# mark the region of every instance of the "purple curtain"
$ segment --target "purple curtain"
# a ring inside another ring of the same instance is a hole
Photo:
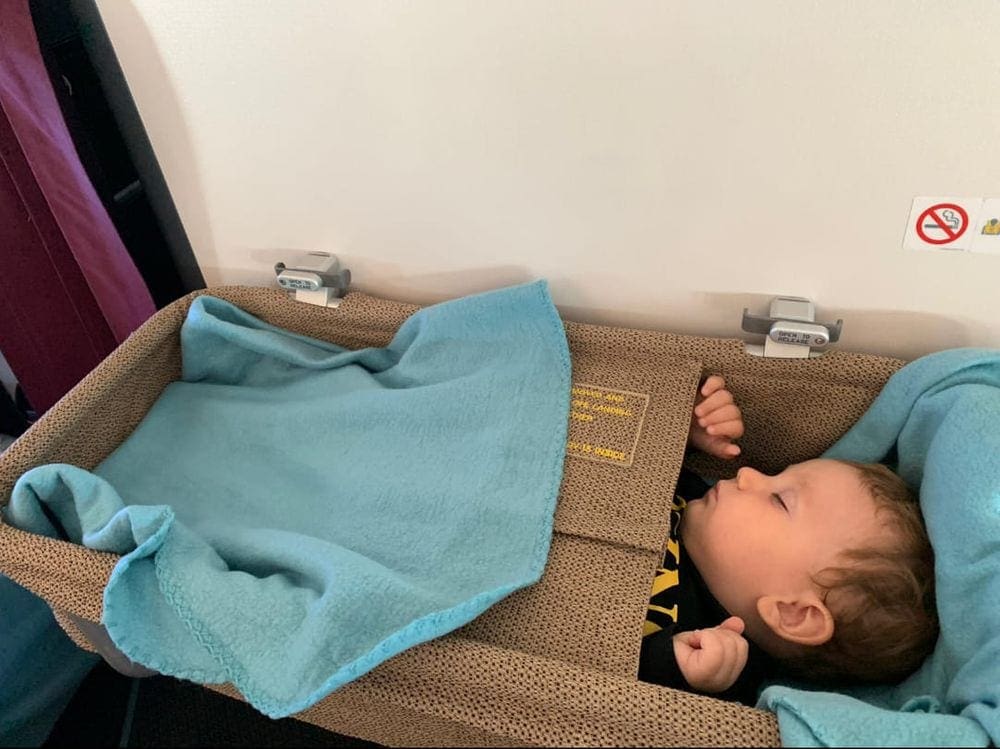
[[[4,0],[0,5],[0,348],[37,412],[46,410],[156,310],[153,300],[79,161],[46,72],[26,0]]]

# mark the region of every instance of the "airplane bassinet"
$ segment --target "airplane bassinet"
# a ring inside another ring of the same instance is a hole
[[[746,430],[741,458],[731,464],[692,454],[688,465],[704,475],[725,476],[746,463],[767,471],[820,454],[860,417],[902,360],[833,351],[818,359],[775,360],[747,355],[740,340],[686,336],[566,322],[575,398],[603,404],[592,421],[572,420],[550,555],[542,581],[509,597],[460,630],[402,653],[294,717],[327,729],[387,745],[466,746],[575,745],[779,745],[778,725],[772,713],[640,682],[636,679],[642,626],[651,582],[666,540],[669,499],[685,456],[686,436],[698,382],[704,373],[722,373],[744,411]],[[16,478],[32,467],[57,461],[92,469],[130,434],[166,385],[180,376],[180,329],[196,291],[158,312],[44,416],[0,458],[0,501],[7,503]],[[0,525],[0,571],[45,600],[73,641],[127,672],[131,667],[110,645],[100,626],[103,590],[118,557]],[[208,291],[275,325],[351,348],[386,345],[398,327],[418,307],[352,292],[336,310],[301,304],[272,288],[218,287]],[[230,684],[210,687],[239,700],[240,695]]]

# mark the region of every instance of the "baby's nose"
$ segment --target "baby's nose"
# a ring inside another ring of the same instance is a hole
[[[761,473],[751,468],[745,466],[738,469],[736,476],[736,484],[738,489],[742,491],[749,489],[753,486],[757,478],[762,477]]]
[[[741,490],[745,488],[744,483],[745,485],[746,467],[741,467],[737,472],[735,477],[737,488]]]

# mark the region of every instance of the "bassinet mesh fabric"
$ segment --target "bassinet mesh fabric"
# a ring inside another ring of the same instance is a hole
[[[549,562],[541,582],[509,597],[457,632],[402,653],[295,717],[338,732],[396,745],[778,745],[777,721],[769,713],[636,681],[640,635],[650,583],[666,538],[667,506],[681,465],[696,387],[703,373],[723,373],[744,410],[747,432],[739,461],[729,463],[692,455],[690,465],[707,476],[723,476],[748,463],[767,471],[820,454],[862,414],[901,360],[837,352],[811,360],[766,360],[745,355],[740,341],[565,323],[572,357],[575,407]],[[0,497],[6,502],[14,482],[27,469],[47,462],[66,462],[92,469],[128,435],[168,383],[180,375],[179,328],[197,291],[157,313],[0,457]],[[0,525],[0,571],[47,600],[69,635],[84,648],[95,649],[74,619],[100,622],[103,588],[118,558]],[[415,307],[354,292],[335,310],[300,304],[275,289],[217,286],[208,290],[270,323],[351,348],[385,345]],[[239,699],[230,685],[214,688]]]

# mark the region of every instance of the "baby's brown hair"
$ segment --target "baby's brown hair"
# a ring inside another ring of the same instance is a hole
[[[813,580],[824,592],[824,601],[834,617],[833,637],[822,645],[803,648],[793,657],[782,659],[781,664],[794,674],[809,680],[830,684],[854,682],[897,682],[918,668],[934,647],[938,632],[934,579],[934,556],[916,497],[902,479],[883,465],[842,461],[859,471],[862,484],[874,499],[879,514],[885,516],[888,543],[851,549],[841,555],[844,565],[823,569]]]

